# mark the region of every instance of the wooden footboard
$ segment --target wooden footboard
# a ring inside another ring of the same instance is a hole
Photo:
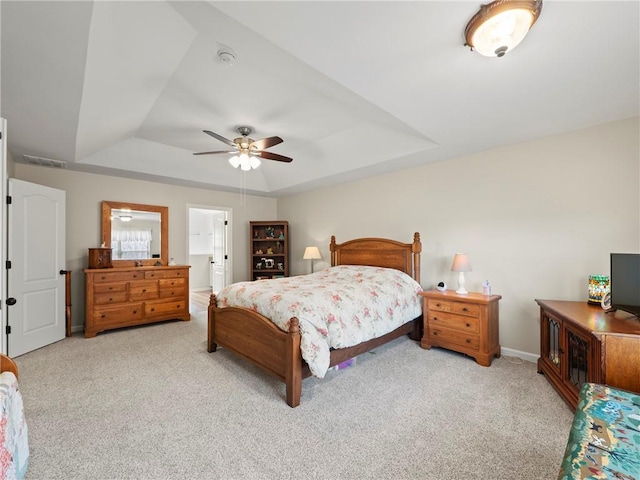
[[[286,384],[286,401],[289,406],[295,407],[300,404],[302,388],[302,379],[311,375],[307,365],[302,358],[300,343],[299,321],[296,317],[292,317],[288,333],[282,331],[271,321],[257,312],[246,308],[234,307],[217,308],[216,295],[211,295],[208,310],[208,337],[207,348],[209,352],[215,352],[218,345],[228,349],[243,357],[282,381]],[[330,354],[330,367],[375,348],[404,335],[408,335],[415,340],[419,340],[422,316],[383,336],[359,344],[352,347],[332,350]]]
[[[294,317],[291,321],[289,332],[285,332],[281,330],[267,318],[249,309],[237,307],[218,308],[215,295],[211,295],[208,311],[208,352],[215,352],[218,345],[230,350],[247,359],[286,384],[286,401],[292,408],[299,405],[301,396],[302,366],[303,362],[300,347],[300,336],[298,319]]]

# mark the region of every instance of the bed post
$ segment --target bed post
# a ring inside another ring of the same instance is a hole
[[[300,348],[300,340],[299,321],[297,317],[293,317],[290,322],[289,333],[286,343],[286,357],[288,360],[286,363],[286,376],[285,380],[286,386],[286,400],[288,405],[293,408],[300,405],[302,384],[302,360]]]
[[[208,309],[208,323],[207,346],[207,351],[211,353],[216,351],[217,345],[214,341],[215,313],[214,309],[218,308],[217,307],[217,300],[215,294],[211,294]]]
[[[413,254],[413,263],[414,273],[413,277],[419,284],[420,282],[421,256],[422,247],[419,232],[414,233],[414,238],[412,250]]]
[[[330,265],[332,266],[336,266],[336,258],[337,254],[336,249],[336,242],[335,235],[331,235],[330,250]]]

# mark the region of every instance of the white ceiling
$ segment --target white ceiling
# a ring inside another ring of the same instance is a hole
[[[540,19],[519,47],[502,58],[485,58],[463,46],[463,29],[482,1],[250,1],[216,2],[114,1],[27,2],[1,1],[1,115],[8,120],[8,148],[16,162],[25,161],[25,155],[63,161],[71,169],[232,191],[245,187],[249,193],[278,196],[442,160],[474,152],[640,115],[640,1],[545,1]],[[226,145],[203,133],[204,128],[233,139],[240,124],[254,128],[253,139],[279,135],[285,142],[269,150],[295,159],[291,164],[268,161],[244,176],[230,166],[224,156],[193,156],[193,152],[227,149]],[[232,67],[219,61],[216,53],[224,45],[237,54]]]

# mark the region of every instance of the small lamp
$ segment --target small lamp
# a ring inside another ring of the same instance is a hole
[[[589,275],[589,281],[588,292],[589,294],[588,303],[595,304],[601,304],[602,299],[605,294],[609,292],[610,288],[610,281],[609,276],[605,275]]]
[[[303,257],[304,260],[311,260],[311,271],[313,274],[313,260],[316,259],[320,259],[322,258],[320,253],[318,247],[314,246],[308,246],[310,247],[306,247]]]
[[[451,270],[459,273],[458,278],[458,288],[456,291],[457,294],[467,294],[468,292],[465,288],[465,281],[464,272],[468,272],[472,270],[470,263],[466,254],[460,253],[456,253],[453,262]]]

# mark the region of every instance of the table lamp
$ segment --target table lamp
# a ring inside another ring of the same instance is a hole
[[[305,251],[303,257],[304,260],[311,260],[311,271],[313,274],[313,260],[316,259],[320,259],[322,258],[320,253],[318,247],[314,246],[310,246],[305,248]]]
[[[470,263],[466,254],[460,253],[456,253],[453,262],[451,270],[458,273],[458,288],[456,291],[457,294],[467,294],[468,292],[465,288],[465,279],[464,272],[468,272],[472,270]]]

